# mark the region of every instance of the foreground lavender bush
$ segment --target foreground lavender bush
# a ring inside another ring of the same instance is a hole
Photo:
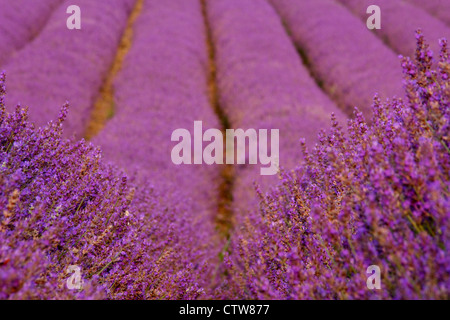
[[[441,53],[438,70],[432,70],[432,53],[424,43],[419,32],[415,64],[408,57],[402,60],[405,81],[406,101],[394,100],[383,103],[378,97],[374,99],[372,125],[368,126],[358,111],[349,123],[346,136],[335,121],[331,133],[321,135],[319,144],[309,153],[304,146],[304,163],[294,172],[283,174],[281,184],[273,194],[262,198],[260,214],[249,217],[248,222],[235,236],[232,253],[227,259],[233,278],[228,288],[238,297],[253,298],[306,299],[450,299],[450,200],[449,196],[450,176],[450,142],[449,138],[450,112],[450,61],[445,40],[441,41]],[[378,265],[381,269],[381,290],[368,290],[366,269],[371,265]]]
[[[72,143],[61,138],[63,122],[68,108],[63,108],[59,119],[45,127],[37,129],[28,123],[26,111],[19,108],[12,114],[5,113],[4,96],[4,74],[0,78],[0,293],[0,299],[97,299],[101,298],[122,299],[183,299],[198,298],[203,292],[197,284],[196,275],[201,273],[201,266],[196,266],[199,273],[191,272],[194,261],[188,261],[183,253],[179,237],[192,232],[183,212],[175,212],[165,207],[163,199],[144,186],[138,189],[133,188],[118,170],[103,163],[100,152],[83,141]],[[65,286],[69,275],[65,272],[70,264],[80,266],[84,283],[84,291],[70,290]]]

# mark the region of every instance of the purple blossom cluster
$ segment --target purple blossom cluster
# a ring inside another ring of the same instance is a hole
[[[202,297],[205,291],[197,283],[203,267],[199,261],[196,266],[185,258],[185,234],[192,234],[192,226],[183,213],[166,206],[161,196],[145,185],[133,186],[117,168],[105,164],[98,149],[82,140],[76,143],[62,138],[62,125],[67,113],[67,105],[63,108],[58,120],[38,129],[28,122],[26,109],[18,107],[12,114],[6,113],[4,102],[5,87],[3,74],[0,78],[0,163],[0,299],[190,299]],[[82,290],[69,290],[67,286],[67,268],[72,265],[80,266],[84,283]]]
[[[418,0],[406,0],[406,1],[411,3],[427,11],[438,18],[449,26],[450,26],[450,4],[448,1],[442,0],[430,0],[426,1]]]
[[[212,266],[220,250],[216,247],[218,242],[214,221],[217,210],[218,188],[220,177],[220,166],[196,165],[177,165],[172,162],[171,152],[176,143],[171,140],[172,132],[177,129],[187,129],[191,134],[193,144],[194,138],[194,121],[202,121],[203,130],[210,128],[221,128],[211,105],[208,89],[208,52],[206,44],[206,31],[200,1],[173,0],[169,3],[156,0],[149,0],[144,3],[139,18],[135,21],[133,44],[114,83],[115,101],[114,116],[99,135],[93,139],[94,143],[100,146],[106,158],[125,169],[138,186],[145,181],[164,195],[164,201],[169,207],[177,208],[188,213],[188,223],[193,227],[190,233],[183,232],[185,249],[183,253],[197,263],[207,258]]]
[[[439,51],[438,40],[442,37],[450,38],[450,27],[424,10],[419,6],[415,6],[402,0],[393,1],[387,0],[377,0],[376,4],[381,8],[381,28],[374,33],[381,38],[386,43],[396,52],[406,56],[414,56],[416,46],[413,40],[414,30],[421,28],[425,36],[430,42],[430,48],[435,52]],[[366,12],[367,8],[375,2],[368,0],[337,0],[351,10],[355,15],[359,17],[365,22],[369,16]]]
[[[226,260],[234,282],[229,288],[236,297],[251,299],[450,299],[450,199],[449,195],[450,179],[450,81],[450,62],[446,40],[441,40],[442,48],[437,69],[433,68],[432,53],[424,42],[422,34],[417,33],[418,48],[415,63],[408,57],[402,60],[406,96],[405,100],[395,99],[384,102],[378,97],[374,98],[372,125],[368,125],[360,112],[356,109],[354,119],[348,121],[347,135],[335,121],[330,134],[321,133],[318,145],[311,150],[304,146],[303,163],[295,171],[283,173],[281,183],[271,195],[262,197],[260,211],[254,213],[234,236],[231,253]],[[381,290],[368,290],[366,269],[372,265],[380,266],[381,274]]]
[[[280,15],[292,37],[292,39],[301,51],[314,75],[322,83],[325,90],[341,108],[351,115],[353,109],[356,105],[365,115],[370,117],[370,100],[376,92],[382,97],[389,97],[401,94],[401,78],[398,71],[400,70],[397,56],[366,28],[366,24],[362,22],[341,5],[333,0],[304,0],[300,1],[284,0],[271,0],[271,2]]]
[[[7,109],[13,111],[16,103],[29,107],[29,114],[30,120],[40,126],[45,125],[48,121],[57,117],[60,107],[65,101],[69,101],[73,111],[65,124],[64,134],[68,136],[75,134],[77,138],[82,137],[90,115],[91,109],[96,99],[104,78],[112,63],[123,31],[133,4],[135,0],[92,1],[86,0],[80,0],[76,4],[83,8],[82,15],[82,30],[70,30],[66,28],[65,22],[69,16],[65,11],[72,1],[64,1],[53,13],[45,27],[36,39],[14,56],[4,68],[9,75],[8,86]]]
[[[251,129],[280,129],[280,156],[279,163],[281,167],[294,168],[301,155],[299,140],[305,137],[311,145],[316,139],[319,129],[328,125],[330,114],[335,113],[342,121],[346,118],[336,105],[321,90],[302,63],[277,14],[266,0],[212,0],[207,2],[207,7],[209,22],[212,32],[212,38],[215,48],[215,60],[217,67],[217,82],[220,106],[224,111],[232,128]],[[257,180],[259,184],[267,187],[277,181],[276,176],[261,176],[259,166],[252,165],[236,167],[233,206],[235,211],[251,208],[250,203],[256,204],[258,200],[254,191],[253,181]]]
[[[0,21],[2,22],[0,26],[0,66],[3,66],[16,51],[22,48],[35,38],[44,26],[53,11],[63,0],[49,0],[43,1],[19,0],[14,1],[6,0],[0,0]]]

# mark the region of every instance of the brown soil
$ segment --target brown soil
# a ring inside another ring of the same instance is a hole
[[[113,82],[117,74],[121,70],[124,59],[131,47],[133,36],[133,26],[142,9],[144,0],[137,0],[135,5],[128,19],[126,27],[121,39],[115,58],[102,86],[98,97],[94,105],[89,122],[86,129],[85,136],[86,140],[90,140],[102,130],[106,123],[114,114],[114,97]]]
[[[228,238],[233,227],[233,217],[232,204],[233,198],[232,193],[234,182],[234,167],[231,165],[223,165],[221,172],[221,179],[219,187],[218,211],[215,219],[218,231],[225,237]],[[216,80],[217,76],[216,72],[215,55],[215,51],[213,43],[212,35],[207,16],[206,0],[201,0],[204,19],[207,32],[207,43],[209,54],[209,75],[208,84],[210,99],[210,103],[212,106],[221,123],[224,140],[223,146],[226,147],[225,132],[226,128],[231,128],[229,121],[224,111],[221,107],[219,101],[219,94]]]

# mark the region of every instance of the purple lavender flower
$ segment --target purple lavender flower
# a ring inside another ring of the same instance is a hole
[[[28,122],[26,110],[18,107],[12,114],[6,112],[4,102],[4,75],[0,75],[0,299],[190,299],[204,296],[206,291],[199,284],[199,277],[205,267],[199,253],[195,261],[189,260],[195,253],[185,255],[186,244],[194,233],[192,219],[186,212],[168,206],[162,195],[143,183],[138,186],[132,185],[120,170],[105,164],[99,150],[82,140],[76,143],[61,138],[63,123],[67,113],[67,106],[63,106],[59,119],[38,130]],[[74,265],[80,268],[84,282],[82,291],[72,290],[67,286],[68,267]]]
[[[262,197],[260,210],[251,215],[234,236],[229,255],[225,261],[232,274],[229,295],[254,299],[448,299],[450,295],[449,252],[450,236],[449,188],[450,184],[449,91],[450,60],[446,41],[441,41],[442,49],[437,69],[432,69],[433,61],[422,35],[418,33],[418,48],[415,62],[408,58],[402,60],[405,82],[406,100],[392,100],[384,102],[377,96],[374,100],[372,125],[368,125],[360,112],[356,111],[354,119],[349,120],[347,136],[336,122],[330,134],[320,134],[318,146],[311,150],[304,147],[303,163],[292,173],[284,173],[282,182],[272,194]],[[380,268],[381,290],[370,290],[367,286],[367,268],[373,264]]]

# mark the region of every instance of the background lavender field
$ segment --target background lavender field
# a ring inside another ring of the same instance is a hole
[[[450,36],[449,12],[444,1],[382,0],[376,2],[343,0],[80,0],[82,30],[69,30],[66,26],[68,0],[0,1],[0,103],[1,109],[0,148],[0,299],[448,299],[450,295],[450,151],[449,130],[450,64],[445,39]],[[171,161],[172,131],[182,127],[193,134],[194,121],[203,121],[203,129],[280,129],[280,174],[261,177],[258,165],[176,165]],[[366,268],[371,265],[381,266],[382,290],[368,290]],[[382,29],[369,31],[366,24],[368,5],[380,5]],[[83,290],[72,290],[66,286],[71,264],[82,269]]]

